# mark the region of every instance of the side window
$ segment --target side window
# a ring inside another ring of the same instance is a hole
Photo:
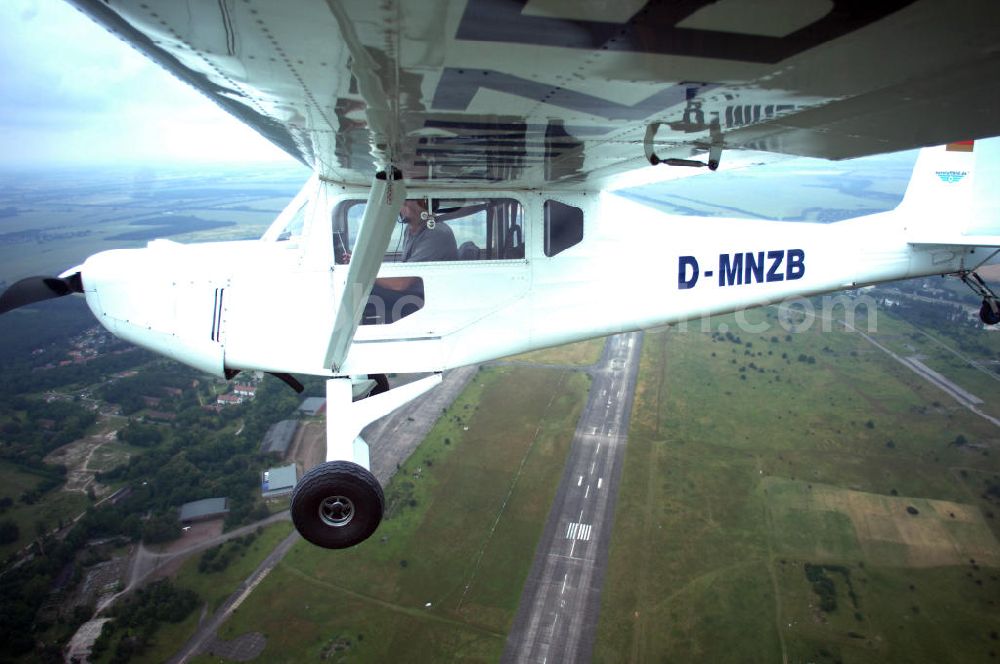
[[[524,259],[523,207],[515,199],[497,198],[462,199],[446,197],[406,199],[398,223],[393,232],[384,260],[388,262],[423,262]],[[333,214],[334,251],[338,263],[346,263],[356,241],[366,203],[362,200],[348,200],[338,205]]]
[[[582,209],[552,200],[547,200],[544,204],[544,252],[546,256],[551,257],[556,255],[582,241],[583,237],[583,213]]]
[[[306,205],[304,202],[286,224],[276,239],[278,241],[286,241],[301,235],[304,227]]]
[[[366,206],[366,200],[349,200],[339,204],[334,212],[333,225],[334,254],[337,264],[347,263],[348,252],[353,251]],[[402,245],[403,224],[397,224],[393,231],[385,258],[389,262],[398,260],[397,253],[394,249]]]

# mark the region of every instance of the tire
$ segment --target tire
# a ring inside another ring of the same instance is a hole
[[[980,318],[983,323],[987,325],[995,325],[1000,322],[1000,311],[995,311],[988,300],[984,300],[980,310]]]
[[[385,374],[368,374],[368,378],[375,381],[376,385],[369,394],[369,396],[374,396],[389,391],[390,387],[388,379]]]
[[[299,533],[308,541],[323,548],[336,549],[351,547],[367,539],[377,528],[382,518],[384,507],[384,496],[381,486],[371,472],[354,463],[346,461],[334,461],[321,464],[308,471],[295,487],[292,497],[291,509],[292,521]]]

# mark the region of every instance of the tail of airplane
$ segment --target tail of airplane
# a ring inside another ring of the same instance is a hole
[[[1000,212],[982,205],[983,201],[977,201],[975,179],[976,154],[974,141],[963,141],[942,146],[922,149],[915,163],[910,181],[902,201],[896,210],[903,220],[906,233],[912,244],[976,246],[1000,245]]]

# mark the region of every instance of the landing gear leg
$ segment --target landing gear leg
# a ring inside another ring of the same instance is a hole
[[[964,272],[959,275],[962,280],[979,296],[983,298],[982,305],[979,312],[981,321],[986,325],[995,325],[1000,322],[1000,299],[978,274],[974,272]]]
[[[358,435],[365,426],[419,396],[441,382],[441,374],[433,374],[415,382],[354,402],[351,379],[346,377],[327,380],[327,461],[308,471],[296,486],[292,496],[291,514],[295,527],[305,539],[320,547],[335,549],[353,546],[367,539],[377,528],[382,518],[384,507],[384,492],[370,469],[369,445]]]

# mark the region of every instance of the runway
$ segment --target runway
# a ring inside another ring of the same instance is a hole
[[[618,485],[637,375],[642,338],[641,332],[608,337],[600,362],[591,372],[593,379],[587,402],[577,426],[563,476],[533,562],[501,661],[512,663],[586,662],[590,660],[600,606],[600,596],[607,559]]]

